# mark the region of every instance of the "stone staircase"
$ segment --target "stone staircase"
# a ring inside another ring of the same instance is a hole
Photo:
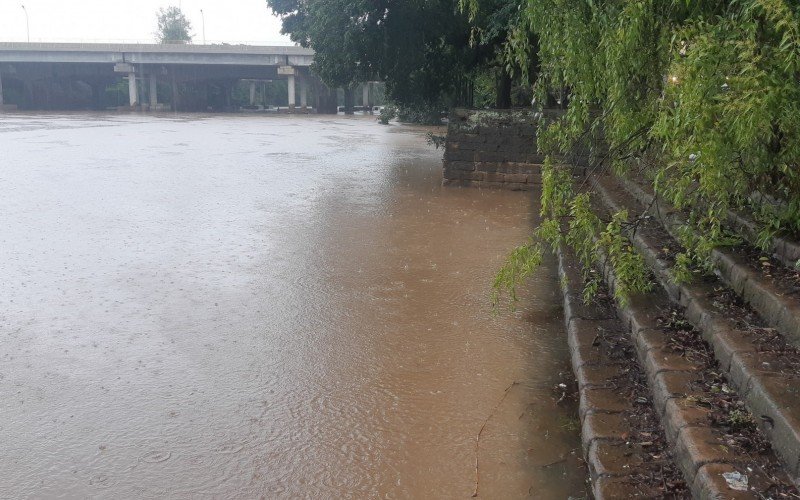
[[[682,496],[679,485],[670,491],[664,472],[660,489],[653,478],[651,447],[658,446],[660,434],[665,437],[664,452],[682,473],[686,493],[696,498],[797,498],[800,467],[800,353],[797,330],[800,319],[800,272],[780,257],[761,256],[751,247],[715,250],[716,275],[698,277],[690,283],[677,283],[671,273],[674,256],[681,249],[674,235],[684,216],[653,196],[643,184],[606,175],[593,175],[586,179],[596,212],[602,217],[625,208],[631,219],[640,218],[631,242],[645,258],[656,284],[651,292],[633,297],[627,304],[614,306],[614,315],[578,300],[583,281],[576,262],[567,249],[559,249],[559,260],[564,286],[565,313],[575,373],[580,387],[584,444],[596,498]],[[643,372],[649,394],[639,401],[639,412],[651,406],[659,418],[659,429],[644,430],[631,423],[629,416],[636,411],[636,400],[615,382],[633,369]],[[610,332],[625,333],[634,352],[625,363],[603,354],[602,338]],[[616,282],[612,271],[599,267],[610,291]],[[790,248],[794,243],[783,240],[773,248]],[[597,387],[610,387],[615,390],[598,393]],[[799,287],[786,286],[794,278]]]

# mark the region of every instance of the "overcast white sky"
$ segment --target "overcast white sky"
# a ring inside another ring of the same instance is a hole
[[[205,33],[207,42],[240,42],[282,45],[292,44],[288,38],[280,35],[280,20],[271,13],[264,0],[27,0],[0,0],[0,41],[26,41],[25,13],[20,5],[25,4],[30,20],[30,41],[59,42],[153,42],[157,8],[173,5],[179,5],[192,23],[195,43],[202,43],[202,23],[200,9],[205,13]]]

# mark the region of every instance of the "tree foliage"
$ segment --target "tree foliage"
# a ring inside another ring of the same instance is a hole
[[[774,234],[800,235],[800,3],[786,0],[554,0],[525,0],[521,6],[518,29],[509,30],[507,46],[520,67],[526,67],[532,57],[527,32],[536,36],[539,73],[535,88],[542,103],[548,94],[562,95],[566,115],[547,124],[540,132],[539,147],[547,153],[565,155],[582,143],[604,145],[594,151],[599,159],[595,168],[611,167],[618,175],[642,175],[665,200],[688,213],[689,224],[680,231],[684,251],[677,256],[678,266],[709,266],[711,248],[736,242],[739,236],[725,225],[729,209],[749,213],[760,226],[759,244],[766,248]],[[543,195],[544,221],[536,236],[556,243],[559,232],[551,230],[563,220],[579,216],[573,210],[581,193],[552,197],[560,184],[571,183],[569,176],[550,176]],[[580,234],[572,226],[568,232],[572,244],[583,245],[603,239],[600,225]],[[615,266],[620,275],[644,265],[628,255]],[[626,236],[625,224],[605,229]],[[639,289],[639,278],[631,280],[631,290]],[[472,8],[484,0],[466,0]]]
[[[390,0],[266,0],[271,9],[283,18],[283,33],[289,34],[293,41],[315,50],[314,71],[331,87],[348,87],[369,79],[386,81],[388,97],[402,106],[439,108],[459,99],[463,102],[465,83],[486,66],[487,54],[493,54],[484,43],[470,43],[470,37],[477,37],[467,15],[460,7],[458,0],[405,0],[401,2]],[[499,39],[497,33],[487,31],[478,37],[485,41]]]
[[[157,41],[162,44],[173,43],[188,43],[192,41],[191,24],[184,14],[178,7],[171,6],[165,9],[161,7],[157,14],[157,30],[155,34]]]
[[[468,14],[471,26],[471,34],[470,43],[483,49],[482,57],[492,64],[501,68],[509,74],[524,76],[524,81],[528,81],[530,76],[535,76],[537,59],[538,42],[533,32],[525,26],[522,6],[520,0],[459,0],[459,7]],[[519,57],[519,53],[525,54],[525,57]],[[515,44],[518,38],[520,43]]]

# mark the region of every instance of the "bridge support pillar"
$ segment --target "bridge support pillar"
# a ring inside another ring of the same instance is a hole
[[[180,96],[179,95],[179,91],[175,73],[173,70],[171,77],[171,105],[172,111],[178,111],[179,101]]]
[[[296,105],[295,94],[295,75],[288,75],[287,85],[288,87],[288,105],[290,109],[294,109]]]
[[[157,79],[156,74],[152,73],[149,76],[149,99],[150,107],[151,111],[158,107],[157,85]]]
[[[300,82],[300,105],[303,110],[307,110],[307,90],[308,86],[305,78],[301,78],[299,84]]]
[[[139,104],[138,89],[136,75],[133,71],[128,74],[129,92],[129,103],[131,107],[135,107]]]
[[[3,90],[2,81],[2,75],[0,72],[0,106],[1,108],[4,104]]]
[[[256,97],[256,82],[254,81],[250,81],[249,90],[249,102],[250,106],[254,106],[255,105]]]

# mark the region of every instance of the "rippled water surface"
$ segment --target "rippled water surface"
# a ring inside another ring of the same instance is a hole
[[[476,481],[476,437],[481,430],[478,472],[481,498],[561,498],[584,494],[573,408],[557,405],[551,388],[568,367],[556,278],[551,265],[538,275],[516,313],[492,317],[488,297],[493,275],[507,250],[525,241],[535,209],[530,194],[441,187],[441,152],[425,145],[424,130],[396,125],[385,128],[366,118],[318,117],[0,115],[0,498],[198,498],[463,498],[472,496]]]

